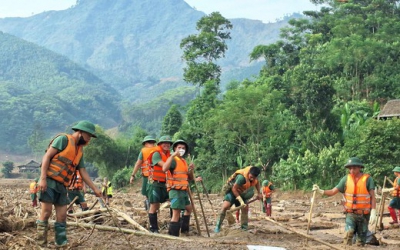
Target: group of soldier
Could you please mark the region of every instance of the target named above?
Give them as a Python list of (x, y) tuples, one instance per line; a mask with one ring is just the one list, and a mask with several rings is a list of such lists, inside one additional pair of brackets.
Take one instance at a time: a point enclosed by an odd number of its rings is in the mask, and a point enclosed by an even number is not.
[[(92, 138), (96, 138), (95, 128), (94, 124), (88, 121), (81, 121), (72, 127), (73, 134), (59, 134), (51, 141), (45, 154), (42, 159), (41, 174), (35, 187), (31, 186), (32, 198), (37, 192), (41, 207), (41, 212), (37, 222), (37, 240), (40, 245), (47, 245), (48, 220), (52, 212), (52, 208), (54, 204), (56, 214), (55, 231), (55, 245), (64, 246), (68, 243), (66, 229), (67, 205), (77, 196), (76, 202), (81, 205), (82, 211), (87, 210), (87, 205), (82, 194), (86, 183), (97, 197), (105, 197), (107, 206), (112, 195), (112, 187), (108, 179), (104, 180), (101, 191), (94, 184), (85, 169), (82, 148), (88, 144)], [(155, 138), (147, 136), (142, 140), (143, 147), (140, 152), (129, 182), (133, 183), (139, 170), (141, 174), (142, 182), (141, 194), (145, 197), (144, 206), (148, 212), (149, 230), (154, 233), (159, 233), (158, 218), (157, 214), (160, 208), (160, 204), (170, 200), (171, 218), (169, 225), (168, 234), (178, 236), (189, 232), (190, 216), (193, 210), (189, 195), (190, 182), (196, 180), (202, 180), (201, 177), (195, 178), (194, 173), (195, 166), (192, 161), (188, 164), (186, 160), (189, 153), (189, 146), (184, 140), (177, 140), (173, 142), (170, 136), (164, 135), (157, 142)], [(344, 193), (346, 212), (346, 231), (345, 244), (351, 244), (351, 239), (356, 233), (358, 245), (364, 245), (366, 241), (366, 233), (368, 229), (368, 221), (372, 224), (376, 219), (375, 185), (371, 177), (361, 171), (364, 166), (358, 158), (352, 157), (344, 166), (349, 169), (349, 174), (342, 178), (338, 185), (330, 190), (321, 190), (317, 184), (313, 185), (313, 191), (326, 195), (333, 195), (339, 192)], [(263, 209), (267, 216), (272, 216), (271, 193), (276, 189), (270, 181), (264, 180), (261, 185), (258, 179), (260, 168), (256, 166), (248, 166), (233, 173), (225, 184), (222, 208), (215, 225), (214, 232), (219, 233), (227, 212), (233, 209), (241, 212), (240, 224), (243, 230), (248, 230), (248, 203), (257, 191), (256, 199), (262, 199)], [(398, 221), (394, 209), (400, 209), (400, 166), (393, 170), (397, 177), (393, 188), (385, 191), (392, 193), (395, 197), (390, 204), (389, 210), (395, 224)], [(37, 206), (37, 201), (33, 200), (32, 206)]]

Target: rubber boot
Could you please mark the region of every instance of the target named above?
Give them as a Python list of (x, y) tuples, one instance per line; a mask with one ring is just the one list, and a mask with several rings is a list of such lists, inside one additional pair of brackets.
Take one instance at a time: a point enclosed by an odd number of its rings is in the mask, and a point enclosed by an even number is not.
[(241, 219), (241, 229), (247, 231), (248, 227), (248, 215), (247, 211), (245, 212), (246, 211), (242, 211), (240, 221)]
[(343, 244), (351, 246), (353, 243), (353, 241), (354, 231), (349, 231), (347, 232), (346, 232)]
[(148, 211), (150, 207), (150, 204), (148, 199), (147, 199), (144, 201), (145, 211)]
[(224, 212), (220, 214), (216, 224), (216, 226), (214, 230), (215, 233), (219, 233), (224, 219), (225, 219), (226, 213), (227, 212)]
[(266, 212), (267, 216), (271, 217), (272, 213), (272, 204), (267, 204)]
[(190, 216), (191, 215), (184, 215), (182, 218), (182, 222), (181, 226), (180, 230), (181, 228), (181, 233), (187, 233), (185, 234), (189, 233)]
[(179, 234), (181, 226), (179, 222), (170, 222), (169, 227), (168, 234), (174, 236), (179, 237)]
[(389, 224), (397, 224), (398, 222), (398, 221), (395, 209), (391, 207), (388, 207), (389, 212), (391, 217), (393, 221), (389, 222)]
[(65, 246), (67, 245), (68, 241), (67, 242), (66, 227), (66, 222), (55, 222), (54, 226), (55, 232), (55, 242), (56, 246), (60, 247)]
[(48, 221), (44, 221), (38, 220), (36, 221), (37, 227), (37, 235), (36, 239), (38, 243), (40, 246), (44, 246), (47, 245), (48, 226)]
[(148, 216), (149, 214), (150, 230), (151, 232), (155, 233), (159, 233), (158, 223), (157, 214), (158, 213), (152, 213), (154, 214), (149, 213)]

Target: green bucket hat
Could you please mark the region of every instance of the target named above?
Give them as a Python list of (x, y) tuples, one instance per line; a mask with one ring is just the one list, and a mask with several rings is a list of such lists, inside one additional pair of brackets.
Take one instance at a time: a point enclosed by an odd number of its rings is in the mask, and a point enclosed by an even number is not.
[(359, 166), (363, 168), (364, 166), (360, 159), (357, 157), (353, 157), (349, 158), (349, 159), (345, 165), (346, 169), (347, 168), (351, 166)]
[(394, 168), (393, 171), (394, 172), (399, 172), (400, 174), (400, 166), (398, 166)]
[(95, 133), (95, 125), (92, 123), (88, 121), (81, 121), (76, 124), (76, 125), (72, 127), (72, 130), (77, 131), (83, 131), (89, 133), (92, 137), (97, 138), (96, 134)]
[(179, 140), (175, 141), (172, 145), (172, 149), (173, 149), (179, 144), (184, 144), (186, 149), (184, 156), (187, 156), (185, 155), (189, 154), (189, 147), (187, 143), (183, 140)]
[(158, 143), (156, 144), (158, 145), (165, 142), (172, 144), (173, 143), (171, 137), (167, 135), (163, 136), (161, 136)]
[(145, 136), (142, 142), (142, 145), (146, 144), (144, 143), (147, 142), (152, 142), (156, 143), (156, 139), (149, 135), (147, 136)]
[(39, 181), (39, 178), (35, 178), (34, 181), (37, 182)]

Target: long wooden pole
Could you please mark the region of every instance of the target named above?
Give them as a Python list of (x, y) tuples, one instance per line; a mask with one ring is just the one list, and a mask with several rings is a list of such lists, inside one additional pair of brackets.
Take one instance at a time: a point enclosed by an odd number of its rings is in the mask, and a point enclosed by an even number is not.
[(67, 208), (67, 212), (68, 211), (78, 198), (78, 196), (75, 196), (75, 197), (68, 206)]
[(192, 205), (193, 212), (195, 219), (196, 225), (199, 235), (200, 236), (201, 236), (201, 232), (198, 219), (195, 207), (193, 198), (192, 193), (190, 189), (190, 187), (189, 185), (187, 190), (190, 200), (190, 201)]
[(217, 218), (216, 213), (214, 209), (213, 205), (209, 197), (208, 192), (203, 182), (203, 180), (199, 181), (201, 182), (203, 189), (204, 191), (205, 189), (205, 193), (208, 200), (211, 206), (211, 208), (213, 212), (214, 216), (214, 219), (216, 222)]
[(318, 239), (311, 236), (298, 231), (290, 227), (291, 226), (284, 225), (281, 223), (277, 222), (273, 220), (268, 217), (265, 217), (266, 220), (271, 222), (284, 228), (295, 233), (308, 239), (309, 239), (313, 240), (330, 247), (333, 249), (340, 250), (344, 249), (342, 248), (340, 248), (333, 245), (324, 241)]
[[(383, 230), (383, 225), (382, 223), (383, 215), (385, 200), (385, 193), (382, 193), (381, 199), (378, 212), (379, 212), (379, 220), (376, 220), (375, 230), (376, 232), (376, 229)], [(387, 179), (387, 177), (385, 176), (383, 185), (382, 189), (385, 188)], [(379, 225), (378, 222), (378, 221), (379, 221)]]
[(307, 230), (307, 234), (309, 234), (309, 232), (311, 221), (313, 209), (314, 204), (315, 200), (315, 198), (317, 190), (314, 190), (313, 193), (311, 204), (309, 214), (308, 221)]
[(197, 187), (196, 181), (195, 183), (194, 181), (194, 185), (197, 192), (198, 198), (202, 212), (203, 218), (205, 225), (208, 237), (210, 237), (210, 235), (208, 227), (206, 218), (202, 203), (199, 191)]

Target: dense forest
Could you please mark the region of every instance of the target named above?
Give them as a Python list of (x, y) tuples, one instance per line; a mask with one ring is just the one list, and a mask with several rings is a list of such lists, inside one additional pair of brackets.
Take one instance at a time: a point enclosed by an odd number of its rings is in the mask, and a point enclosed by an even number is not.
[[(359, 156), (366, 166), (364, 171), (372, 175), (380, 186), (385, 175), (390, 176), (392, 168), (397, 165), (400, 152), (398, 144), (400, 119), (376, 120), (380, 110), (388, 100), (399, 98), (400, 94), (399, 74), (400, 34), (400, 1), (390, 0), (350, 0), (343, 2), (328, 0), (312, 0), (321, 6), (320, 11), (307, 11), (304, 18), (289, 20), (289, 26), (281, 30), (279, 42), (255, 46), (250, 55), (251, 60), (265, 59), (265, 64), (256, 78), (239, 81), (232, 81), (225, 91), (221, 91), (221, 67), (218, 63), (229, 48), (227, 41), (231, 40), (232, 23), (216, 12), (201, 18), (196, 23), (197, 31), (181, 40), (180, 46), (183, 52), (184, 67), (183, 78), (191, 86), (200, 91), (188, 105), (174, 105), (165, 101), (159, 104), (170, 108), (162, 122), (161, 133), (171, 135), (176, 139), (184, 139), (189, 143), (196, 168), (196, 174), (202, 175), (208, 185), (217, 191), (222, 185), (221, 178), (225, 178), (238, 168), (251, 164), (263, 166), (263, 178), (267, 178), (283, 189), (310, 189), (313, 183), (319, 183), (322, 188), (333, 187), (346, 172), (344, 165), (348, 157)], [(92, 141), (85, 151), (85, 160), (94, 164), (102, 175), (114, 176), (114, 182), (118, 185), (126, 184), (141, 146), (141, 139), (150, 132), (141, 126), (128, 126), (126, 131), (115, 138), (109, 137), (103, 128), (97, 126), (99, 138)]]

